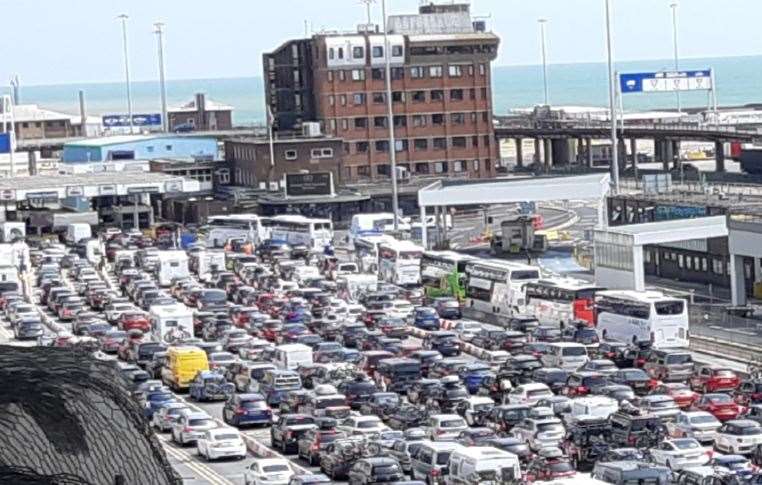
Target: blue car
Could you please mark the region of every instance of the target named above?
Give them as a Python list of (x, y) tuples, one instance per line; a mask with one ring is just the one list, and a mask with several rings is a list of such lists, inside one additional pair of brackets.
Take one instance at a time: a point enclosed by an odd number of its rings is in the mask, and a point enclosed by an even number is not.
[(263, 395), (254, 393), (247, 394), (233, 395), (226, 401), (222, 411), (223, 417), (223, 421), (227, 424), (238, 427), (249, 425), (268, 425), (272, 423), (272, 411), (266, 402)]
[(305, 326), (300, 323), (289, 323), (291, 324), (284, 325), (279, 336), (282, 343), (291, 343), (295, 342), (298, 337), (305, 334), (309, 334), (309, 331), (306, 326)]
[(417, 328), (430, 331), (436, 331), (440, 329), (440, 317), (435, 309), (430, 307), (416, 307), (413, 314), (413, 325)]
[(218, 401), (227, 399), (229, 396), (235, 393), (235, 385), (226, 381), (224, 376), (212, 371), (200, 371), (189, 385), (189, 397), (197, 402), (204, 401)]
[(172, 402), (176, 402), (177, 398), (166, 388), (162, 388), (147, 392), (145, 396), (145, 401), (144, 414), (148, 419), (152, 419), (154, 413), (166, 404)]
[(474, 394), (476, 393), (486, 378), (491, 377), (495, 377), (495, 374), (487, 364), (479, 363), (470, 363), (463, 367), (459, 372), (459, 376), (469, 393)]

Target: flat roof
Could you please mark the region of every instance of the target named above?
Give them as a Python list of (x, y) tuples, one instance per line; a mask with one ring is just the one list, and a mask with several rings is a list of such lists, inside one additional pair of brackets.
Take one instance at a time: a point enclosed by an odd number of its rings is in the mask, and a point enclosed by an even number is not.
[(118, 135), (114, 136), (102, 137), (86, 139), (65, 143), (64, 147), (76, 146), (81, 147), (96, 147), (120, 144), (131, 143), (161, 139), (195, 139), (213, 139), (212, 137), (194, 136), (155, 135), (154, 135)]
[(154, 172), (130, 171), (120, 172), (99, 172), (70, 175), (45, 175), (25, 176), (9, 178), (0, 178), (0, 190), (8, 189), (19, 190), (42, 190), (60, 187), (89, 185), (112, 184), (136, 184), (164, 182), (170, 180), (176, 180), (177, 176)]

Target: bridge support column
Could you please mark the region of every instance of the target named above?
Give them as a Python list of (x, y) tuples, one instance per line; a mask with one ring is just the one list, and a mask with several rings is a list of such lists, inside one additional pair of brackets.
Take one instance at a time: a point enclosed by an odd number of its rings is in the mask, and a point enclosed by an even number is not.
[(619, 173), (623, 174), (626, 168), (627, 164), (627, 149), (626, 144), (624, 138), (618, 138), (617, 146), (619, 163), (618, 164)]
[(581, 138), (577, 138), (575, 142), (576, 144), (576, 149), (575, 162), (578, 164), (583, 164), (584, 162), (584, 140)]
[(538, 163), (542, 161), (541, 154), (541, 141), (539, 138), (535, 138), (534, 141), (534, 151), (533, 162)]
[(731, 288), (731, 304), (737, 306), (743, 306), (747, 304), (745, 281), (743, 258), (743, 256), (735, 254), (731, 254), (729, 268)]
[(633, 175), (637, 180), (638, 176), (638, 162), (637, 143), (637, 139), (631, 137), (630, 142), (630, 151), (632, 155), (632, 159)]
[(569, 145), (570, 140), (567, 138), (560, 139), (555, 139), (551, 140), (552, 152), (552, 164), (555, 166), (568, 164), (570, 161), (570, 152)]
[(523, 167), (523, 140), (520, 138), (516, 138), (515, 140), (516, 162), (516, 166), (519, 167)]
[(551, 139), (543, 139), (544, 149), (544, 172), (549, 173), (553, 162), (552, 157), (553, 159), (553, 148)]
[(725, 172), (726, 168), (725, 167), (725, 160), (724, 143), (718, 140), (715, 144), (716, 172)]
[(592, 143), (592, 139), (588, 137), (585, 141), (586, 149), (586, 162), (588, 167), (591, 168), (593, 167), (593, 158)]
[(443, 235), (442, 239), (443, 243), (449, 247), (448, 238), (448, 233), (447, 220), (448, 210), (446, 205), (441, 208), (442, 226), (442, 235)]
[(681, 162), (680, 155), (680, 143), (679, 139), (671, 141), (673, 161), (673, 167), (675, 170), (679, 170)]
[(426, 251), (428, 248), (428, 236), (427, 232), (428, 230), (426, 222), (426, 207), (421, 204), (420, 209), (421, 233), (421, 245)]

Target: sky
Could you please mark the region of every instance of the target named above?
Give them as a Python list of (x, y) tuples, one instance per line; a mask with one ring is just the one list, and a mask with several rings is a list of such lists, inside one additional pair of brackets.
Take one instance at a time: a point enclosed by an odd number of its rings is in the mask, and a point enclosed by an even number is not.
[[(23, 85), (57, 84), (79, 82), (109, 82), (123, 79), (122, 37), (117, 14), (128, 13), (128, 37), (132, 80), (149, 80), (157, 78), (157, 47), (152, 25), (158, 21), (165, 22), (167, 75), (169, 79), (196, 79), (261, 76), (261, 54), (274, 48), (287, 39), (304, 35), (306, 20), (310, 30), (350, 30), (365, 20), (365, 7), (360, 0), (267, 0), (130, 0), (0, 0), (3, 24), (0, 28), (0, 84), (5, 84), (12, 74), (18, 74)], [(473, 15), (488, 17), (488, 27), (502, 37), (497, 65), (517, 65), (538, 64), (540, 57), (538, 18), (547, 18), (548, 59), (550, 63), (599, 62), (605, 61), (604, 0), (472, 0)], [(762, 54), (762, 36), (758, 35), (758, 23), (762, 15), (762, 0), (680, 0), (678, 28), (681, 57), (719, 57)], [(668, 59), (672, 57), (672, 24), (669, 0), (612, 0), (616, 60)], [(419, 0), (387, 0), (389, 14), (415, 13)], [(375, 21), (381, 21), (380, 0), (376, 0), (372, 10)]]

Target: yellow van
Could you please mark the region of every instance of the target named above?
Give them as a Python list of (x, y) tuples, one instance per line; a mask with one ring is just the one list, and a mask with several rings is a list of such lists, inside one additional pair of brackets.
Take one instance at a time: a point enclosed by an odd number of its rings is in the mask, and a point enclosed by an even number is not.
[(167, 361), (166, 365), (162, 370), (162, 381), (172, 389), (176, 391), (188, 389), (190, 383), (199, 371), (209, 370), (207, 355), (204, 351), (196, 347), (170, 347), (167, 352)]

